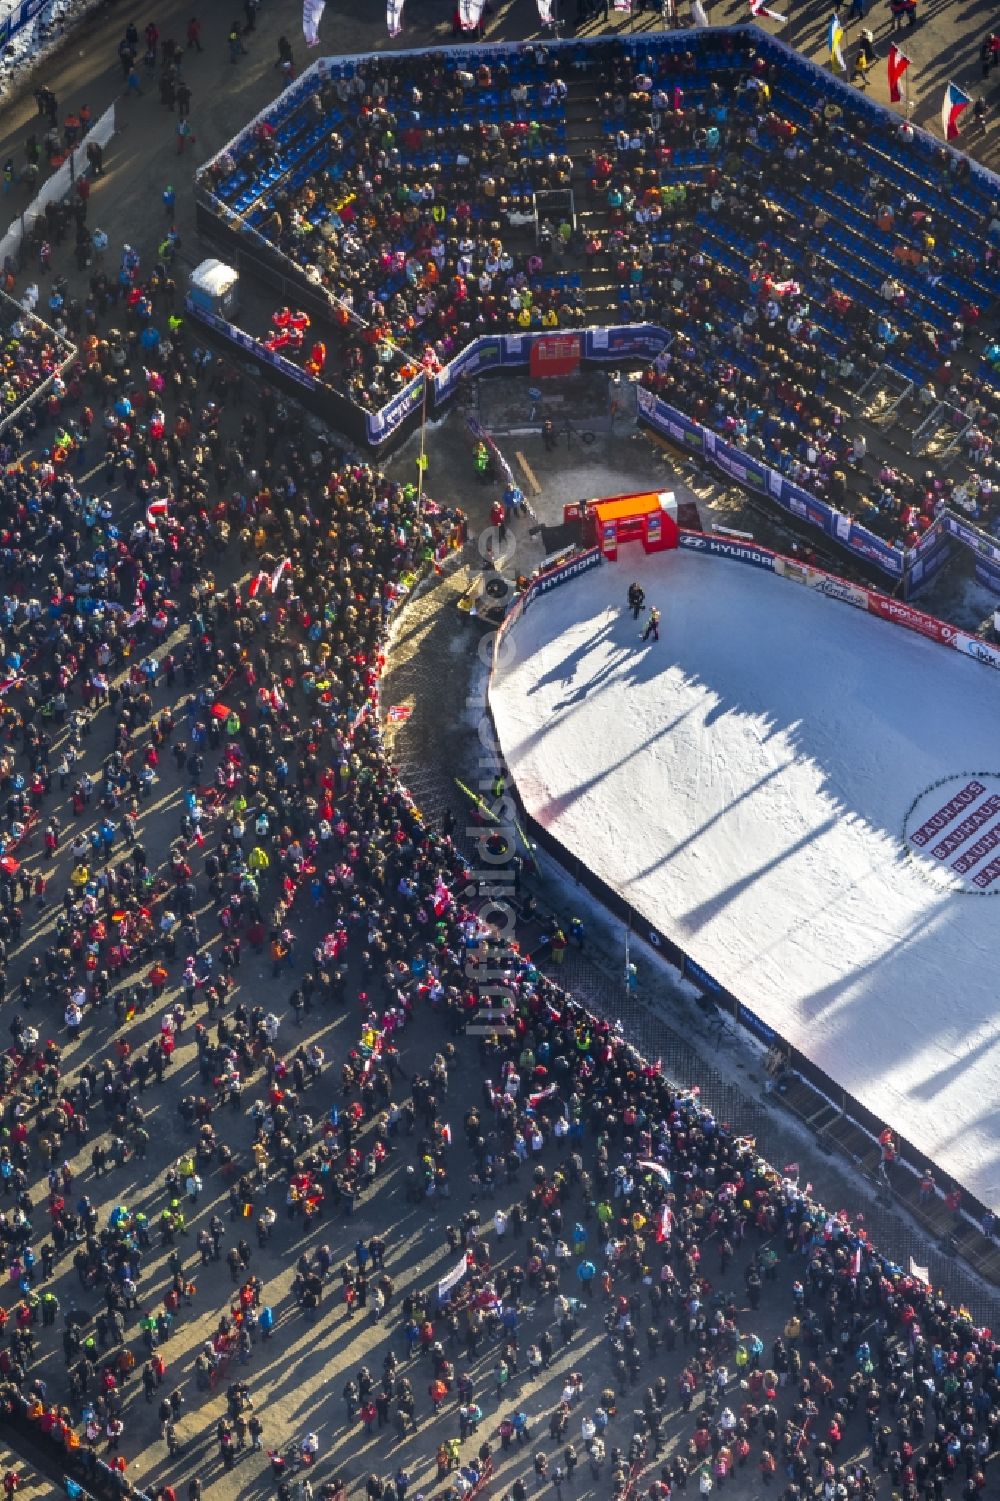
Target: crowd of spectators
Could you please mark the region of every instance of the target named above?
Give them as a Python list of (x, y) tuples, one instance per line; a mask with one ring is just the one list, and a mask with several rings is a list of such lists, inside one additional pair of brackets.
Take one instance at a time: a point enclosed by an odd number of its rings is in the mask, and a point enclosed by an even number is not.
[[(217, 160), (206, 176), (222, 202), (329, 294), (332, 327), (342, 332), (325, 363), (325, 378), (365, 408), (381, 406), (416, 372), (425, 346), (443, 364), (478, 334), (577, 326), (592, 322), (657, 322), (670, 330), (674, 341), (648, 379), (681, 407), (898, 545), (914, 543), (947, 501), (986, 527), (996, 521), (1000, 347), (983, 335), (1000, 249), (1000, 213), (964, 158), (932, 143), (789, 62), (769, 60), (746, 35), (647, 38), (430, 57), (378, 58), (336, 65), (330, 78), (273, 110), (244, 151)], [(923, 452), (875, 462), (865, 438), (846, 435), (861, 384), (887, 366), (889, 396), (913, 383), (901, 414), (911, 429), (937, 412)], [(532, 193), (572, 188), (576, 202), (540, 199), (536, 232)], [(579, 149), (588, 130), (603, 142)]]
[(55, 404), (52, 411), (58, 411), (66, 387), (60, 372), (69, 361), (73, 351), (66, 339), (35, 317), (34, 308), (38, 300), (36, 294), (21, 308), (4, 296), (0, 315), (6, 312), (6, 331), (0, 351), (0, 422), (4, 421), (19, 408), (38, 399), (48, 381)]

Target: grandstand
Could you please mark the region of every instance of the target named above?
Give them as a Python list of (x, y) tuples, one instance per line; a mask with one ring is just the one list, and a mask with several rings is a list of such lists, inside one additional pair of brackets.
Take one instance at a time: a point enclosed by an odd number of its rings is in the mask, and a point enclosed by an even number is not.
[[(378, 447), (405, 434), (426, 408), (421, 362), (446, 366), (479, 336), (519, 337), (570, 327), (654, 327), (661, 353), (646, 382), (673, 405), (901, 550), (919, 544), (946, 502), (983, 528), (995, 520), (998, 468), (993, 446), (1000, 414), (1000, 345), (983, 334), (994, 295), (1000, 228), (997, 180), (752, 27), (694, 32), (320, 61), (199, 173), (199, 223), (245, 271), (259, 274), (312, 320), (301, 351), (281, 349), (285, 361), (304, 360), (318, 338), (327, 354), (321, 380), (332, 418), (356, 434), (358, 413), (383, 412), (363, 430)], [(455, 387), (435, 378), (428, 393), (435, 411)], [(983, 581), (1000, 588), (1000, 571), (983, 570)], [(861, 416), (864, 442), (846, 434)]]

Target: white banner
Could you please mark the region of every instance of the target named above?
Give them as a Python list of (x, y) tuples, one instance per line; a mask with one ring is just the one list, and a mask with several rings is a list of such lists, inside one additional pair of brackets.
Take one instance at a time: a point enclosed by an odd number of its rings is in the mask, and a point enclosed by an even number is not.
[(542, 27), (547, 27), (553, 24), (552, 4), (554, 0), (537, 0), (537, 4), (539, 20)]
[(401, 34), (402, 28), (402, 17), (404, 0), (387, 0), (387, 9), (386, 14), (388, 33), (390, 37), (395, 37)]
[(613, 8), (616, 12), (631, 13), (631, 0), (614, 0)]
[(473, 31), (479, 26), (484, 6), (485, 0), (459, 0), (458, 6), (460, 26), (463, 31)]
[(929, 1268), (918, 1266), (911, 1254), (909, 1261), (909, 1271), (910, 1275), (930, 1287)]
[(319, 28), (325, 5), (325, 0), (303, 0), (303, 34), (307, 47), (317, 46), (319, 42)]
[(468, 1271), (468, 1263), (464, 1255), (460, 1262), (438, 1282), (438, 1298), (439, 1304), (447, 1301), (451, 1292), (461, 1281)]

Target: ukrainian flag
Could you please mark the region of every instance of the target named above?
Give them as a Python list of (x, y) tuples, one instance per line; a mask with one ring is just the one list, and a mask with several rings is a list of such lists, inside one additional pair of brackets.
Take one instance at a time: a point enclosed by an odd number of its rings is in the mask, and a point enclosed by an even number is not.
[(844, 31), (838, 16), (835, 12), (830, 21), (828, 35), (828, 42), (831, 59), (838, 66), (841, 71), (846, 71), (846, 65), (842, 51), (842, 42), (844, 35)]

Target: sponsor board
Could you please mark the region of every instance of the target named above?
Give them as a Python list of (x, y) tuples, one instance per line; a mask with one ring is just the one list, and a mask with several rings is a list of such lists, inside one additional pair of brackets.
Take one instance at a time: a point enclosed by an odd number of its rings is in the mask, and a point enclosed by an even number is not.
[(900, 575), (903, 571), (903, 559), (902, 554), (854, 523), (850, 522), (845, 540), (850, 550), (872, 562), (883, 571), (895, 575)]
[(1000, 547), (996, 546), (988, 536), (968, 523), (961, 520), (948, 510), (943, 517), (943, 527), (972, 551), (1000, 565)]
[[(771, 1028), (754, 1012), (740, 1002), (738, 1010), (738, 1019), (740, 1023), (757, 1036), (760, 1040), (769, 1045), (778, 1039), (778, 1034)], [(796, 1166), (794, 1163), (788, 1166)]]
[(874, 591), (868, 591), (868, 609), (870, 613), (944, 645), (952, 645), (957, 629), (905, 603)]
[(683, 976), (691, 980), (705, 991), (714, 994), (721, 994), (724, 987), (693, 960), (685, 954), (683, 968)]
[(404, 422), (407, 417), (421, 405), (424, 397), (424, 375), (420, 374), (379, 410), (366, 416), (366, 424), (369, 442), (376, 444), (382, 441)]
[(1000, 811), (1000, 794), (995, 794), (978, 806), (941, 841), (932, 848), (931, 853), (936, 859), (947, 859), (967, 843), (971, 836), (987, 825)]
[(775, 555), (768, 550), (753, 543), (741, 542), (700, 533), (683, 532), (679, 534), (678, 545), (683, 548), (728, 558), (770, 571), (775, 570)]
[(828, 574), (816, 572), (814, 578), (810, 580), (810, 587), (827, 597), (849, 605), (860, 610), (867, 611), (869, 602), (869, 589)]
[(921, 848), (928, 844), (933, 836), (940, 832), (962, 812), (984, 794), (987, 788), (978, 780), (972, 780), (910, 835), (911, 842)]
[(599, 565), (601, 561), (600, 549), (593, 548), (567, 562), (551, 570), (534, 581), (524, 595), (521, 613), (525, 613), (538, 596)]
[(995, 853), (1000, 846), (1000, 771), (957, 774), (939, 779), (915, 797), (903, 819), (903, 844), (911, 869), (939, 890), (950, 894), (1000, 895), (1000, 886), (992, 867), (1000, 865), (1000, 857)]
[(774, 565), (775, 572), (789, 580), (803, 585), (830, 598), (850, 605), (855, 608), (868, 611), (868, 589), (832, 575), (796, 559), (776, 557)]
[(973, 637), (962, 631), (955, 631), (951, 643), (954, 649), (989, 667), (1000, 670), (1000, 650), (976, 637)]

